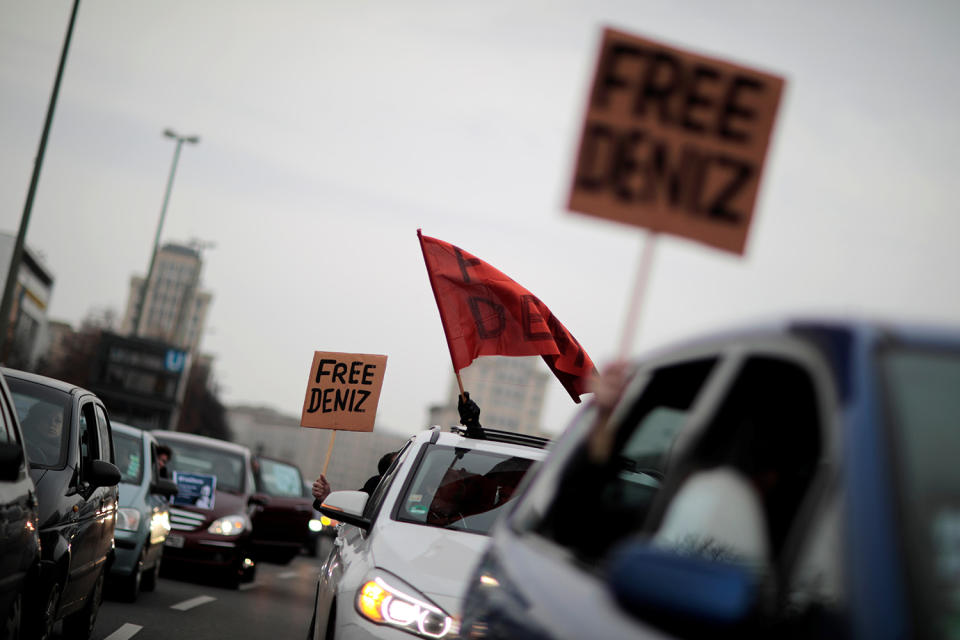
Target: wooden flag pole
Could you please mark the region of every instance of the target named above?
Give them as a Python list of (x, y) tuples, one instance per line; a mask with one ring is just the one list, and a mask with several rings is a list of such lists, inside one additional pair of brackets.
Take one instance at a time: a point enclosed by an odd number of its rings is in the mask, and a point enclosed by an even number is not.
[(464, 396), (464, 389), (460, 373), (458, 373), (460, 372), (455, 370), (455, 374), (459, 389), (460, 393), (460, 397), (463, 398)]
[(652, 258), (656, 242), (659, 234), (654, 231), (649, 231), (639, 261), (632, 293), (622, 334), (619, 352), (619, 360), (627, 359), (638, 327), (641, 308), (646, 291), (652, 264)]
[(329, 442), (328, 449), (324, 463), (322, 471), (322, 475), (326, 475), (327, 468), (332, 452), (334, 442), (337, 431), (335, 430), (331, 430), (331, 436)]

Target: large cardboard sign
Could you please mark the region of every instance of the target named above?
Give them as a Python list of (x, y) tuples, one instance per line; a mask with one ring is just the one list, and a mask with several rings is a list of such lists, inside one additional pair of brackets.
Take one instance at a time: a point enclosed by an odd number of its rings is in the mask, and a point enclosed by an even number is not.
[(784, 82), (782, 78), (728, 62), (696, 54), (611, 29), (606, 29), (591, 91), (568, 206), (574, 211), (684, 237), (742, 255), (753, 213), (763, 165)]
[(376, 412), (383, 381), (387, 355), (356, 354), (316, 351), (313, 359), (300, 424), (304, 427), (368, 432), (373, 430)]

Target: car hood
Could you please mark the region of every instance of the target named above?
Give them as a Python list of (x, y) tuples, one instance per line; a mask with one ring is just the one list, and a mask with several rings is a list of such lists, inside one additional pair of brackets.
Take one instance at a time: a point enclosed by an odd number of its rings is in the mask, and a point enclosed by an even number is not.
[(427, 526), (390, 521), (372, 540), (372, 549), (375, 565), (395, 574), (422, 592), (451, 615), (459, 616), (467, 581), (489, 539), (483, 535), (449, 530)]
[(118, 484), (119, 492), (119, 506), (124, 507), (138, 506), (142, 499), (138, 499), (142, 488), (140, 485), (136, 485), (124, 482)]
[(220, 517), (237, 514), (248, 514), (247, 500), (248, 496), (245, 494), (235, 494), (224, 491), (216, 490), (213, 509), (200, 508), (190, 505), (184, 505), (172, 503), (170, 505), (171, 509), (178, 509), (204, 515), (206, 518), (205, 522), (209, 523)]

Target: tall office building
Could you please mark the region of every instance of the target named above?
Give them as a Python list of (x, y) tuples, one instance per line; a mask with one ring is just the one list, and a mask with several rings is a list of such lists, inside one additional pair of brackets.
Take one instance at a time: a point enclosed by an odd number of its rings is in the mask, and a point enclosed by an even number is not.
[(202, 335), (212, 295), (201, 288), (202, 257), (196, 245), (190, 246), (168, 243), (158, 250), (149, 292), (142, 310), (139, 331), (132, 325), (143, 293), (145, 278), (140, 276), (131, 276), (128, 300), (121, 331), (126, 334), (159, 340), (176, 346), (190, 352), (196, 351)]
[[(480, 423), (484, 426), (534, 435), (543, 435), (540, 423), (546, 386), (551, 374), (537, 364), (543, 361), (540, 357), (518, 357), (484, 356), (476, 359), (460, 372), (464, 388), (481, 409)], [(445, 429), (452, 425), (460, 424), (457, 406), (459, 390), (455, 377), (452, 377), (448, 399), (445, 404), (430, 407), (429, 412), (430, 425), (440, 425)]]

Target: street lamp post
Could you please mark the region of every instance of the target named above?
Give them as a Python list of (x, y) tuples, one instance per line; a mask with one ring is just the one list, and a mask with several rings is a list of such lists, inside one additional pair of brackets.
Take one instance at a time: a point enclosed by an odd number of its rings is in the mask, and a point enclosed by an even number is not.
[(162, 133), (167, 137), (175, 139), (176, 145), (157, 228), (148, 270), (132, 324), (133, 335), (139, 336), (142, 328), (144, 309), (151, 285), (159, 243), (165, 218), (168, 203), (181, 149), (184, 142), (196, 145), (199, 141), (199, 136), (195, 135), (189, 136), (183, 136), (179, 135), (171, 129), (167, 129)]

